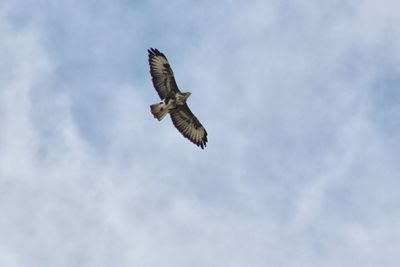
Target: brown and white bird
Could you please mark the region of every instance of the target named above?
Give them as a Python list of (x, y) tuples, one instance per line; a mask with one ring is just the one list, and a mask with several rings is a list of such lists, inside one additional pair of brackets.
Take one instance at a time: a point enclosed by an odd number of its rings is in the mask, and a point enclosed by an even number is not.
[(169, 113), (174, 125), (181, 133), (184, 137), (203, 149), (206, 147), (207, 140), (207, 132), (199, 121), (189, 108), (186, 102), (191, 93), (189, 92), (181, 92), (176, 83), (173, 72), (165, 55), (156, 49), (150, 48), (148, 52), (150, 68), (150, 72), (153, 84), (162, 102), (150, 106), (151, 112), (155, 118), (160, 121)]

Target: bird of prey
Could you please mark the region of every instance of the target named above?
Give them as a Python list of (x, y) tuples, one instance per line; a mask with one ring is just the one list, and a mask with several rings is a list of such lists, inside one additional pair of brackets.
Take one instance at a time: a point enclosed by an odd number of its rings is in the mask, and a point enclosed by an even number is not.
[(207, 140), (207, 132), (199, 121), (189, 108), (186, 102), (191, 93), (189, 92), (181, 92), (176, 83), (173, 72), (165, 55), (156, 49), (150, 48), (148, 50), (149, 62), (153, 85), (162, 101), (161, 102), (150, 106), (151, 112), (155, 118), (160, 121), (169, 113), (174, 125), (181, 133), (184, 137), (203, 149), (206, 147)]

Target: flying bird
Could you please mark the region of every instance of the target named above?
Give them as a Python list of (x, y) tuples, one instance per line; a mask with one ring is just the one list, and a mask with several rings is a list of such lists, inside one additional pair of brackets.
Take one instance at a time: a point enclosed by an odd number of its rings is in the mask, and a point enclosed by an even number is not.
[(149, 62), (153, 85), (162, 101), (149, 107), (154, 117), (160, 121), (169, 113), (174, 125), (181, 133), (184, 137), (203, 149), (206, 147), (207, 140), (207, 132), (200, 122), (191, 111), (186, 103), (188, 98), (192, 94), (189, 92), (181, 92), (176, 83), (173, 72), (165, 55), (156, 49), (150, 48), (148, 50)]

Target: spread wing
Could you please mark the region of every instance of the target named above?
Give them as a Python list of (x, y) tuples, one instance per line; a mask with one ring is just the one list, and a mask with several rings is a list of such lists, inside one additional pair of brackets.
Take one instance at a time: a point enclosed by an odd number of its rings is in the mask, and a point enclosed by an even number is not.
[(199, 121), (194, 115), (186, 104), (174, 109), (170, 111), (171, 118), (174, 125), (182, 134), (185, 137), (198, 146), (204, 149), (208, 140), (207, 137), (207, 133), (205, 129)]
[(167, 95), (171, 92), (175, 93), (180, 92), (174, 78), (173, 72), (167, 59), (165, 55), (156, 49), (150, 48), (148, 51), (150, 68), (150, 72), (152, 77), (153, 84), (161, 99), (165, 99)]

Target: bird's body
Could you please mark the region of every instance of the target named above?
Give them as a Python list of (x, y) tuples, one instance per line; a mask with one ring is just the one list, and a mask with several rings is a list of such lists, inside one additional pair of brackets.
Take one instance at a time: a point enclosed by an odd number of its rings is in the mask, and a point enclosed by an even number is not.
[(155, 118), (156, 118), (160, 121), (168, 114), (170, 114), (174, 126), (181, 132), (183, 136), (187, 138), (192, 142), (204, 149), (207, 141), (207, 132), (196, 117), (192, 113), (187, 105), (186, 101), (191, 94), (190, 92), (181, 92), (176, 84), (172, 70), (167, 59), (164, 54), (155, 49), (148, 49), (149, 57), (150, 71), (152, 78), (153, 84), (161, 99), (161, 102), (150, 106), (151, 112)]
[(172, 110), (180, 106), (186, 105), (186, 101), (188, 97), (189, 97), (191, 93), (187, 92), (188, 93), (181, 93), (179, 92), (169, 97), (166, 97), (163, 101), (158, 104), (154, 104), (150, 106), (152, 114), (156, 118), (160, 121), (164, 118), (166, 114), (167, 114)]

